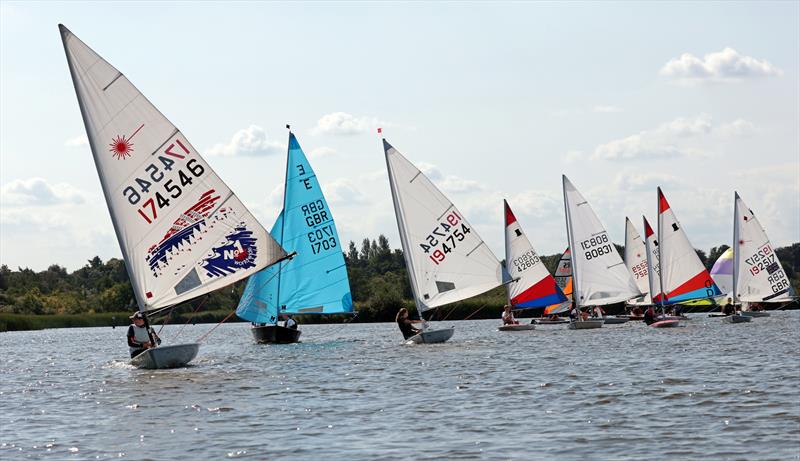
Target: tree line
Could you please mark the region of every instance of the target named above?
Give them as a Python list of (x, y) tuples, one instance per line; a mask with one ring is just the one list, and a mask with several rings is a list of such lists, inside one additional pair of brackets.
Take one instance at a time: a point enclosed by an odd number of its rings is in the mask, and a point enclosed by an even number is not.
[[(136, 310), (134, 295), (123, 261), (115, 257), (105, 262), (96, 256), (83, 267), (70, 273), (65, 268), (55, 264), (40, 272), (25, 268), (11, 269), (6, 265), (0, 266), (0, 313), (44, 315), (51, 314), (87, 314), (132, 311)], [(387, 238), (381, 234), (377, 239), (364, 238), (359, 246), (351, 240), (344, 254), (349, 275), (352, 296), (358, 313), (358, 321), (391, 321), (399, 307), (413, 308), (414, 304), (402, 250), (392, 249)], [(241, 281), (178, 307), (177, 312), (190, 312), (201, 306), (205, 310), (233, 310), (237, 305), (246, 281)], [(438, 315), (452, 314), (453, 319), (466, 317), (469, 313), (488, 306), (493, 314), (505, 301), (505, 291), (502, 286), (485, 294), (439, 310)], [(800, 287), (800, 242), (775, 250), (796, 292)], [(710, 270), (717, 258), (729, 248), (726, 244), (711, 248), (708, 253), (702, 250), (696, 250), (703, 264)], [(561, 254), (540, 256), (548, 270), (553, 274)], [(621, 255), (623, 247), (617, 245)]]

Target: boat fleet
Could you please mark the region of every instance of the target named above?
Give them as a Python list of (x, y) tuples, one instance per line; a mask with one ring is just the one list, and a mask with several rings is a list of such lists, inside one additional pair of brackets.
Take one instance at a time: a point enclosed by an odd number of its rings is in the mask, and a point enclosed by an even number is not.
[[(185, 137), (124, 75), (63, 26), (59, 26), (69, 68), (100, 181), (139, 309), (146, 319), (247, 277), (247, 283), (235, 314), (251, 323), (252, 336), (257, 343), (289, 343), (298, 341), (301, 331), (278, 324), (281, 318), (293, 314), (353, 314), (353, 303), (341, 244), (334, 219), (314, 171), (289, 126), (283, 207), (269, 233)], [(737, 193), (735, 197), (732, 251), (723, 255), (710, 273), (703, 266), (660, 187), (657, 192), (657, 234), (643, 217), (644, 240), (628, 218), (623, 259), (588, 201), (565, 175), (562, 179), (568, 247), (560, 259), (554, 276), (550, 274), (507, 202), (503, 203), (505, 234), (505, 265), (496, 257), (464, 214), (412, 163), (384, 138), (383, 146), (392, 200), (415, 305), (423, 323), (420, 333), (408, 339), (409, 343), (441, 343), (454, 336), (455, 327), (436, 328), (424, 320), (427, 312), (505, 285), (508, 303), (514, 310), (543, 309), (539, 324), (568, 322), (570, 330), (598, 328), (614, 319), (584, 319), (580, 311), (623, 302), (631, 306), (658, 306), (663, 317), (654, 326), (676, 326), (679, 319), (666, 317), (667, 306), (728, 295), (737, 303), (784, 303), (794, 299), (790, 284), (761, 225)], [(140, 368), (167, 368), (187, 365), (199, 352), (199, 343), (152, 347), (130, 361)], [(499, 328), (504, 331), (531, 330), (535, 325), (510, 325)], [(577, 313), (568, 321), (556, 317), (567, 311)]]

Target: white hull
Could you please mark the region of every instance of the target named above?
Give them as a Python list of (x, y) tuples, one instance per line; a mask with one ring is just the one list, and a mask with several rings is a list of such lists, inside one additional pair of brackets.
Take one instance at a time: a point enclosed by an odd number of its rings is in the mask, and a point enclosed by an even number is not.
[(408, 339), (407, 342), (417, 344), (424, 344), (443, 343), (450, 339), (454, 333), (454, 326), (449, 328), (434, 330), (426, 330)]
[(746, 323), (751, 321), (752, 317), (740, 315), (731, 315), (731, 316), (724, 317), (723, 322), (728, 323)]
[(561, 319), (557, 320), (545, 319), (535, 319), (536, 324), (541, 325), (555, 325), (566, 324), (570, 322), (569, 319)]
[(164, 346), (148, 349), (130, 360), (131, 365), (144, 369), (155, 369), (176, 368), (185, 366), (195, 358), (199, 350), (199, 343), (185, 344)]
[(498, 331), (527, 331), (535, 329), (535, 325), (531, 324), (521, 324), (517, 325), (505, 325), (498, 327)]
[(586, 320), (582, 321), (571, 322), (569, 325), (569, 329), (590, 329), (601, 328), (605, 322), (602, 320)]

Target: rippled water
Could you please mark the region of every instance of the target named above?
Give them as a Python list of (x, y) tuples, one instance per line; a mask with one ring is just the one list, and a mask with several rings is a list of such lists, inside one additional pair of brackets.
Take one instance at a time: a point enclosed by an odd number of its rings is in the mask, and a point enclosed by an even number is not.
[[(543, 326), (532, 332), (499, 333), (496, 321), (444, 322), (457, 328), (452, 341), (441, 345), (404, 346), (394, 324), (303, 325), (303, 343), (283, 346), (253, 344), (246, 324), (224, 324), (206, 340), (193, 367), (175, 370), (144, 371), (127, 366), (123, 328), (63, 329), (0, 334), (0, 458), (103, 459), (111, 458), (154, 459), (250, 457), (256, 459), (656, 459), (800, 459), (800, 311), (791, 311), (735, 325), (698, 315), (678, 329), (651, 329), (639, 322), (575, 332), (559, 326)], [(212, 325), (189, 326), (174, 342), (189, 341), (207, 331)], [(171, 340), (180, 327), (167, 327), (161, 336)]]

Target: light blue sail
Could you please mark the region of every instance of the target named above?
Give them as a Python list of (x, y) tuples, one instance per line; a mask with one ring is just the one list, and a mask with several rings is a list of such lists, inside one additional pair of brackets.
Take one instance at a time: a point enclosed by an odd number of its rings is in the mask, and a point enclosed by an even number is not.
[(353, 306), (348, 277), (341, 245), (331, 212), (324, 197), (316, 176), (294, 135), (290, 132), (285, 186), (284, 207), (270, 233), (289, 253), (297, 252), (293, 259), (264, 269), (249, 278), (236, 312), (239, 317), (254, 323), (276, 323), (278, 314), (330, 314), (353, 313)]

